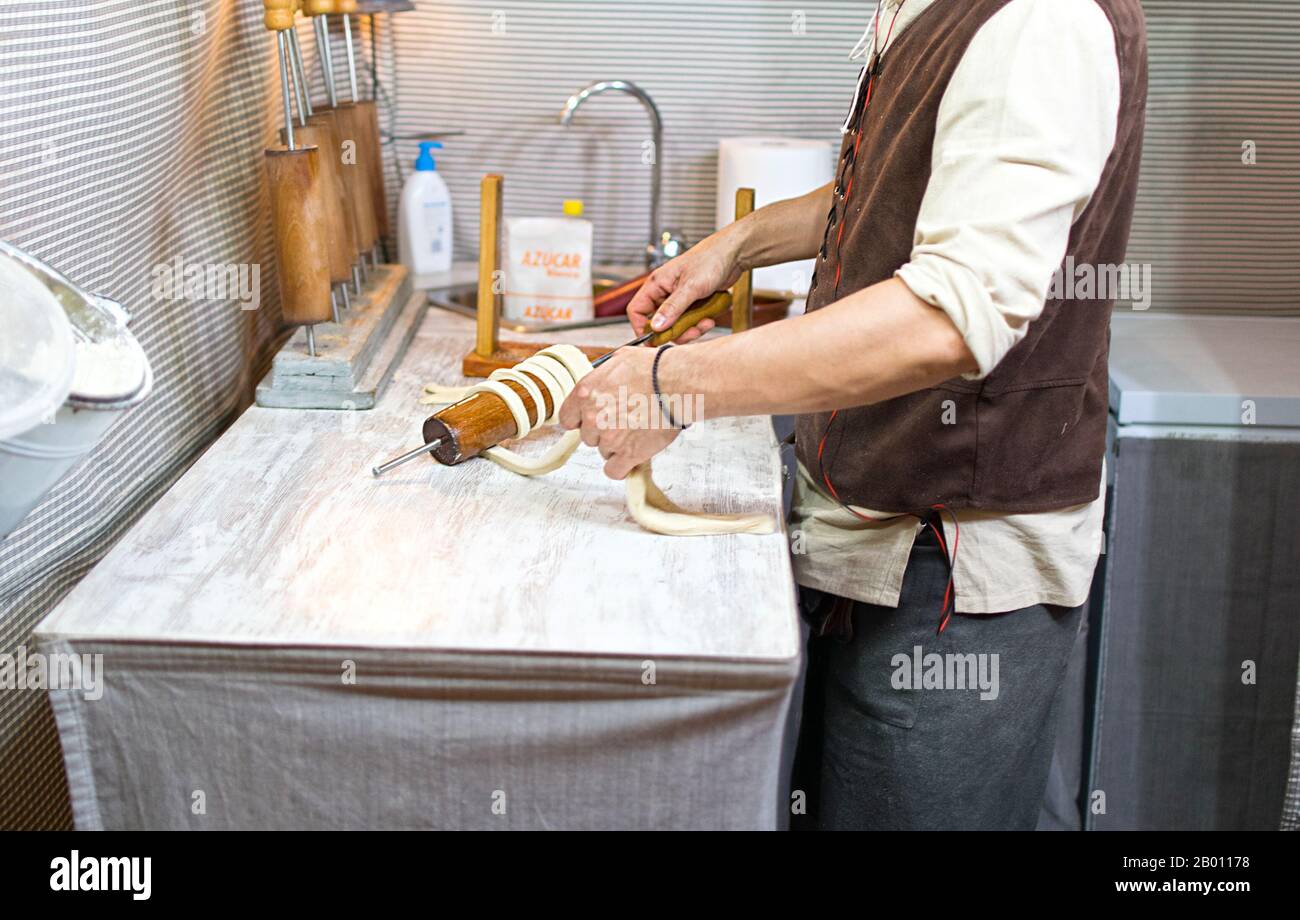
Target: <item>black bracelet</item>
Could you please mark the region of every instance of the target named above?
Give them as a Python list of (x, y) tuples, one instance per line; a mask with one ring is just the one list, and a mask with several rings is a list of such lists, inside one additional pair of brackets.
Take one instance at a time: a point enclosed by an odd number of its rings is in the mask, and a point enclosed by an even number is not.
[(667, 349), (673, 347), (671, 343), (666, 343), (657, 349), (652, 366), (652, 389), (661, 409), (663, 415), (670, 427), (685, 430), (691, 426), (687, 423), (679, 424), (673, 417), (670, 405), (660, 390), (658, 378), (658, 368), (660, 360)]

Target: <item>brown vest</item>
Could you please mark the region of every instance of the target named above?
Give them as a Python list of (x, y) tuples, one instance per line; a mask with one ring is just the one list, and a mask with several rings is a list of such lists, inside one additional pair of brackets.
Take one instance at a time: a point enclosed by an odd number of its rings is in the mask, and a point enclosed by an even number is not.
[[(839, 497), (848, 503), (886, 511), (921, 511), (935, 505), (1013, 512), (1047, 511), (1097, 499), (1107, 424), (1109, 320), (1113, 302), (1094, 300), (1047, 300), (1043, 314), (983, 381), (958, 379), (878, 404), (839, 411), (827, 438), (823, 459)], [(867, 111), (854, 113), (842, 148), (826, 240), (819, 255), (807, 307), (810, 311), (884, 280), (909, 261), (918, 213), (929, 179), (937, 113), (949, 81), (978, 29), (1011, 0), (940, 0), (921, 13), (884, 53)], [(1095, 0), (1113, 25), (1119, 62), (1121, 101), (1116, 142), (1091, 201), (1072, 228), (1065, 262), (1071, 265), (1121, 265), (1124, 261), (1136, 191), (1146, 102), (1147, 62), (1145, 22), (1138, 0)], [(797, 419), (798, 457), (820, 485), (823, 470), (817, 453), (831, 414), (815, 412)]]

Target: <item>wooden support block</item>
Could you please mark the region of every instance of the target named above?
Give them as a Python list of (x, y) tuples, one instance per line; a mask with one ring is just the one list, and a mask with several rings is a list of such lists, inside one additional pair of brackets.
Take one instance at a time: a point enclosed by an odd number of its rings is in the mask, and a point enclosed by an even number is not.
[[(499, 297), (495, 289), (500, 266), (499, 233), (501, 214), (502, 176), (486, 175), (481, 182), (479, 267), (476, 312), (477, 323), (475, 348), (462, 361), (462, 374), (471, 377), (486, 377), (496, 369), (512, 367), (550, 343), (499, 343)], [(745, 272), (729, 292), (720, 292), (695, 304), (679, 320), (678, 324), (656, 337), (655, 343), (671, 340), (705, 316), (713, 318), (730, 313), (733, 331), (743, 331), (753, 325), (753, 303), (752, 272)], [(737, 219), (754, 210), (754, 189), (738, 189), (736, 199)], [(644, 280), (644, 275), (616, 288), (617, 294), (626, 295), (626, 289), (638, 288)], [(579, 346), (591, 359), (598, 357), (610, 349)]]
[[(488, 377), (494, 370), (512, 367), (546, 347), (551, 343), (499, 342), (496, 349), (489, 355), (480, 355), (476, 350), (466, 355), (462, 364), (462, 373), (469, 377)], [(610, 351), (609, 347), (577, 346), (592, 360)]]
[(362, 410), (372, 408), (389, 382), (416, 333), (427, 308), (427, 294), (413, 289), (409, 272), (401, 265), (378, 265), (363, 292), (340, 325), (328, 321), (317, 327), (316, 337), (320, 351), (317, 357), (308, 356), (304, 333), (295, 334), (274, 358), (271, 370), (256, 388), (257, 405), (270, 408)]
[[(750, 329), (753, 324), (753, 296), (752, 269), (743, 273), (732, 288), (732, 307), (731, 326), (732, 332), (740, 332)], [(755, 190), (751, 188), (738, 188), (735, 197), (735, 219), (738, 220), (753, 212), (755, 203)]]
[(488, 359), (497, 351), (499, 324), (499, 300), (497, 290), (497, 272), (500, 266), (499, 251), (499, 236), (502, 213), (503, 176), (488, 173), (481, 182), (479, 260), (478, 269), (476, 346), (473, 354)]

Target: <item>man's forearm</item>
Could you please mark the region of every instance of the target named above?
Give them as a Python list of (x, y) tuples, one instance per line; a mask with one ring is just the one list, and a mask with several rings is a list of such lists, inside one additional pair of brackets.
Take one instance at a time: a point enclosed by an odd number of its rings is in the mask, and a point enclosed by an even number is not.
[(803, 413), (871, 404), (928, 387), (979, 368), (957, 329), (944, 312), (921, 301), (900, 280), (891, 279), (858, 292), (813, 313), (747, 331), (742, 335), (728, 336), (675, 349), (661, 361), (660, 381), (663, 392), (702, 396), (705, 417)]
[(757, 210), (732, 226), (739, 235), (738, 260), (743, 268), (752, 268), (811, 258), (817, 254), (825, 231), (827, 214), (831, 203), (831, 185), (828, 184), (800, 197), (778, 201)]

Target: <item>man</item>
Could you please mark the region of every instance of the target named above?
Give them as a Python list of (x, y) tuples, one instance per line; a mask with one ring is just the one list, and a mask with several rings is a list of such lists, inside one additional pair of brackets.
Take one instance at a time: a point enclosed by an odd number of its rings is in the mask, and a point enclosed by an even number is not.
[[(599, 405), (631, 393), (701, 396), (705, 415), (797, 414), (798, 475), (791, 524), (806, 552), (793, 558), (811, 628), (804, 749), (821, 761), (812, 804), (826, 828), (1033, 828), (1046, 784), (1055, 736), (1055, 704), (1101, 545), (1110, 301), (1063, 298), (1052, 277), (1062, 266), (1123, 264), (1135, 194), (1146, 94), (1146, 32), (1138, 0), (883, 0), (862, 43), (869, 55), (847, 118), (835, 182), (803, 197), (772, 204), (732, 224), (655, 272), (628, 309), (635, 330), (666, 326), (695, 300), (732, 283), (744, 268), (817, 256), (806, 314), (736, 335), (667, 350), (625, 349), (582, 382), (563, 407), (561, 421), (602, 452), (608, 475), (618, 479), (671, 443), (678, 430), (598, 428)], [(713, 324), (705, 322), (681, 338), (694, 341)]]

